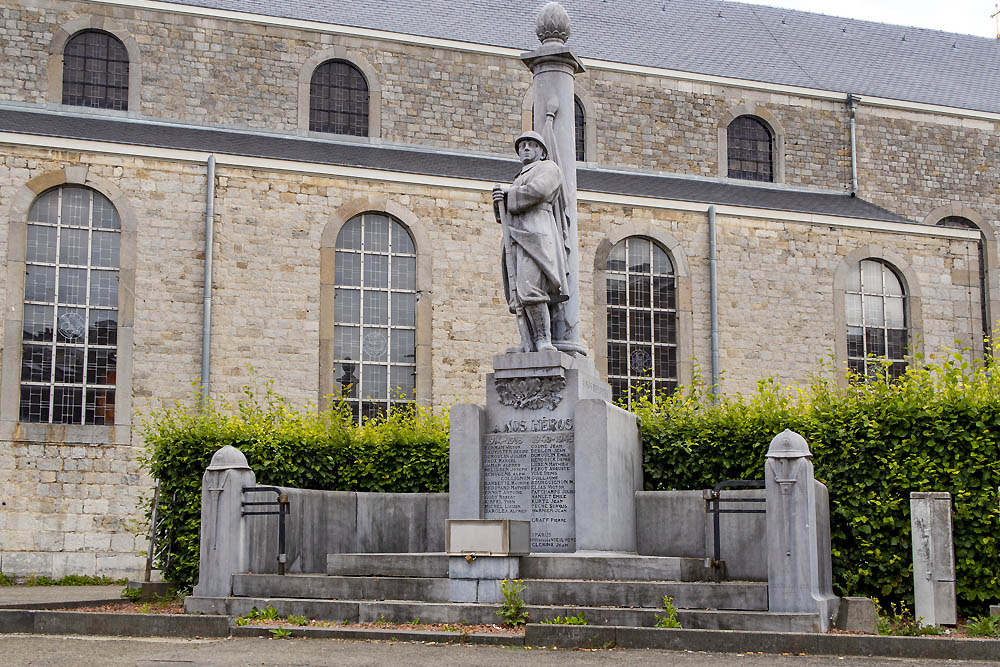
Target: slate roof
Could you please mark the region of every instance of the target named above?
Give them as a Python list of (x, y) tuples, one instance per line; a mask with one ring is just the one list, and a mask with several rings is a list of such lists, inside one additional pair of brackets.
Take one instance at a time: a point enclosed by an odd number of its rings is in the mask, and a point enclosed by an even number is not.
[[(0, 108), (0, 131), (66, 138), (264, 158), (271, 158), (318, 164), (367, 168), (414, 174), (482, 180), (490, 182), (510, 182), (519, 170), (520, 164), (514, 159), (437, 152), (431, 149), (417, 150), (226, 130), (210, 129), (102, 117), (26, 111)], [(582, 190), (613, 194), (660, 198), (710, 204), (742, 206), (764, 209), (839, 216), (879, 221), (912, 222), (894, 213), (849, 195), (783, 189), (696, 179), (578, 168), (578, 187)]]
[[(1000, 112), (1000, 40), (855, 20), (798, 11), (715, 0), (561, 0), (571, 16), (573, 33), (569, 42), (578, 56), (714, 75), (985, 111)], [(166, 0), (175, 3), (368, 28), (528, 50), (535, 47), (534, 17), (547, 0), (264, 0)]]

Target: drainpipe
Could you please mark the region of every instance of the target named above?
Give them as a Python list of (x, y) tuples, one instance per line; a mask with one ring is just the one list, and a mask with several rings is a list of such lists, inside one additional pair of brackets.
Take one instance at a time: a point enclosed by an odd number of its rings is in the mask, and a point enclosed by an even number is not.
[(847, 96), (847, 102), (849, 106), (850, 147), (851, 161), (851, 197), (857, 197), (858, 188), (856, 146), (856, 131), (855, 126), (856, 104), (860, 99), (854, 95), (850, 93)]
[(714, 396), (718, 397), (720, 389), (718, 309), (717, 266), (716, 225), (716, 211), (715, 206), (708, 206), (709, 245), (710, 293), (711, 362), (712, 386), (711, 392)]
[(213, 265), (215, 177), (216, 160), (214, 155), (210, 155), (207, 164), (206, 183), (207, 181), (205, 217), (203, 312), (201, 386), (201, 394), (203, 402), (210, 397), (210, 362)]

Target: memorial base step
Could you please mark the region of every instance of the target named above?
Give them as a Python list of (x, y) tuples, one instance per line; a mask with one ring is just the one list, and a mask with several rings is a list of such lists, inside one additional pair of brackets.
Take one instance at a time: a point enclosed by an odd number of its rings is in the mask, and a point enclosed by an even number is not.
[[(557, 579), (532, 579), (522, 576), (526, 588), (521, 598), (529, 604), (552, 605), (610, 606), (658, 608), (665, 596), (672, 597), (677, 607), (764, 611), (767, 607), (767, 584), (759, 582), (724, 582), (720, 583), (665, 581)], [(432, 602), (446, 602), (454, 599), (452, 589), (457, 580), (438, 577), (403, 577), (239, 574), (233, 576), (233, 591), (235, 596), (254, 597), (371, 600), (406, 600)]]
[[(520, 578), (525, 579), (577, 579), (692, 582), (697, 581), (715, 581), (717, 573), (701, 558), (668, 557), (613, 553), (577, 553), (562, 554), (534, 554), (520, 557)], [(449, 556), (444, 553), (369, 553), (365, 554), (328, 554), (327, 559), (327, 574), (338, 576), (424, 577), (447, 577), (449, 572)]]
[[(407, 601), (329, 600), (307, 598), (252, 597), (207, 598), (190, 596), (184, 601), (187, 613), (223, 614), (234, 617), (245, 615), (253, 608), (263, 609), (271, 605), (283, 618), (293, 614), (312, 619), (341, 623), (378, 622), (407, 623), (415, 622), (451, 624), (455, 626), (501, 624), (502, 620), (496, 613), (498, 605), (492, 604)], [(761, 611), (730, 611), (695, 609), (678, 609), (678, 618), (684, 628), (784, 632), (817, 632), (819, 628), (817, 614), (770, 613)], [(662, 609), (561, 605), (528, 605), (527, 609), (531, 622), (583, 614), (589, 625), (608, 625), (632, 627), (654, 627)]]

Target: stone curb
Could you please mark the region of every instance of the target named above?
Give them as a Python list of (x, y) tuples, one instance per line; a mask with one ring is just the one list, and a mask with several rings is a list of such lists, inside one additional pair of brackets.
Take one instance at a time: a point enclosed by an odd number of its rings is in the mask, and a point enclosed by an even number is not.
[(366, 629), (357, 628), (292, 626), (283, 624), (262, 626), (240, 626), (231, 628), (231, 636), (236, 637), (271, 637), (271, 630), (280, 627), (291, 631), (291, 637), (327, 639), (436, 642), (437, 643), (497, 645), (502, 646), (524, 646), (524, 637), (489, 633), (468, 633), (426, 630), (382, 629), (378, 628)]
[(1, 609), (0, 614), (0, 633), (63, 634), (125, 636), (200, 637), (229, 637), (229, 618), (224, 616), (161, 614), (127, 614), (19, 609)]
[(11, 609), (30, 610), (47, 610), (56, 609), (65, 610), (77, 608), (113, 604), (123, 604), (128, 602), (120, 597), (101, 600), (99, 599), (93, 600), (83, 600), (63, 602), (28, 602), (4, 604), (0, 605), (0, 609), (7, 610)]
[(757, 632), (747, 631), (643, 628), (612, 626), (571, 626), (527, 624), (524, 646), (551, 646), (559, 648), (597, 648), (614, 646), (620, 648), (648, 648), (681, 651), (701, 651), (731, 653), (752, 652), (847, 656), (868, 656), (947, 660), (996, 660), (1000, 653), (1000, 639), (953, 639), (937, 637), (899, 637), (868, 635)]

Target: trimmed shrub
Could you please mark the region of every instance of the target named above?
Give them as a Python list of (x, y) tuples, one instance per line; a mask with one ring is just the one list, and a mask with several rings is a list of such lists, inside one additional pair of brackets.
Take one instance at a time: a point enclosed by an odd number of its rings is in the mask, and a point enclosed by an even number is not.
[(761, 479), (768, 442), (786, 427), (801, 433), (810, 444), (816, 477), (829, 488), (835, 588), (839, 594), (874, 596), (888, 603), (913, 604), (911, 537), (909, 492), (944, 491), (952, 493), (957, 589), (960, 611), (971, 615), (985, 613), (987, 600), (1000, 598), (1000, 510), (1000, 364), (992, 359), (972, 365), (957, 352), (940, 359), (916, 360), (899, 381), (840, 384), (818, 376), (803, 388), (786, 388), (771, 380), (761, 382), (753, 395), (722, 397), (715, 401), (707, 388), (698, 382), (654, 403), (644, 399), (637, 406), (644, 443), (645, 487), (649, 490), (710, 488), (725, 479)]
[[(448, 416), (416, 407), (394, 408), (385, 416), (354, 425), (348, 407), (341, 403), (322, 411), (293, 409), (269, 387), (260, 399), (249, 386), (244, 389), (244, 396), (235, 406), (202, 400), (196, 395), (193, 405), (179, 404), (154, 412), (144, 421), (143, 433), (147, 446), (142, 462), (161, 487), (158, 508), (169, 547), (158, 563), (165, 579), (180, 587), (191, 587), (197, 581), (202, 476), (215, 451), (228, 444), (242, 451), (256, 475), (258, 484), (324, 490), (400, 492), (440, 492), (448, 490)], [(146, 499), (146, 510), (149, 515), (151, 499)]]

